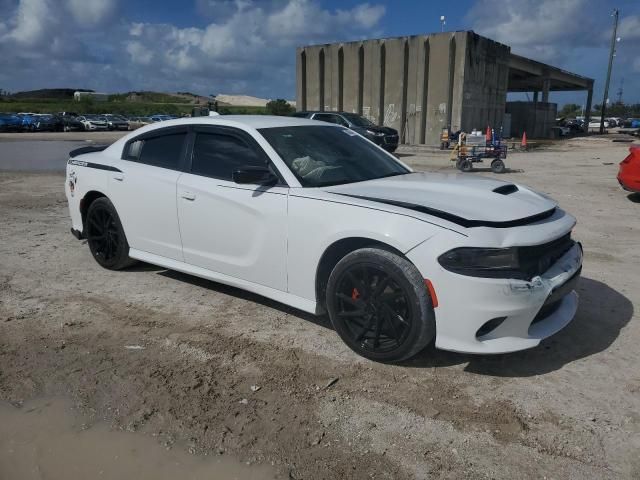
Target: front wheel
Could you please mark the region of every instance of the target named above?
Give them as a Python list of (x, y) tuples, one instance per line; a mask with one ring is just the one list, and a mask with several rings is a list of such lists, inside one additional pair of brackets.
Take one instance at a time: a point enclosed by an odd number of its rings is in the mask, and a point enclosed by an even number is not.
[(506, 169), (505, 163), (500, 159), (496, 159), (491, 162), (491, 169), (494, 173), (499, 174), (504, 173)]
[(336, 266), (330, 275), (326, 291), (327, 308), (332, 324), (344, 342), (359, 355), (381, 362), (397, 362), (410, 358), (423, 349), (435, 337), (435, 320), (431, 300), (426, 289), (424, 280), (415, 266), (405, 258), (391, 252), (377, 248), (363, 248), (346, 255)]
[(101, 197), (92, 202), (87, 213), (85, 231), (90, 249), (95, 260), (104, 268), (114, 270), (122, 269), (136, 262), (128, 256), (129, 246), (117, 212), (110, 200), (105, 197)]

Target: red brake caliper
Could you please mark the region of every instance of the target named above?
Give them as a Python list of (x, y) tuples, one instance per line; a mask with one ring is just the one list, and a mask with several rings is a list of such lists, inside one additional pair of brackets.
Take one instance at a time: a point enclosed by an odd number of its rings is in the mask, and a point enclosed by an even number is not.
[(354, 287), (352, 291), (351, 297), (353, 300), (357, 300), (360, 296), (360, 294), (358, 290)]

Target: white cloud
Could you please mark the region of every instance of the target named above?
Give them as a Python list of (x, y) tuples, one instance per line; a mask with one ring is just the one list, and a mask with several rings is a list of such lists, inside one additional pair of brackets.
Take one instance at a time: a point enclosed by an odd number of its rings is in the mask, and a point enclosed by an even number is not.
[(317, 0), (195, 0), (197, 9), (207, 10), (209, 22), (206, 26), (181, 28), (169, 23), (130, 22), (125, 19), (117, 20), (118, 0), (20, 0), (19, 4), (11, 4), (7, 15), (0, 20), (0, 57), (3, 61), (0, 77), (1, 87), (13, 90), (59, 86), (70, 86), (112, 91), (128, 89), (189, 90), (208, 93), (216, 92), (245, 93), (267, 96), (293, 96), (295, 89), (295, 47), (303, 44), (351, 40), (369, 35), (378, 30), (386, 9), (382, 6), (369, 3), (356, 4), (351, 8), (327, 9)]
[(548, 62), (566, 55), (574, 46), (585, 46), (595, 41), (593, 17), (590, 0), (479, 0), (470, 11), (466, 18), (472, 23), (473, 29), (482, 35), (511, 46), (514, 52)]
[[(630, 42), (640, 40), (640, 15), (633, 15), (631, 16), (623, 16), (620, 22), (618, 30), (618, 35), (623, 42)], [(636, 48), (640, 49), (640, 47), (636, 43)]]
[(372, 6), (368, 4), (363, 4), (355, 7), (351, 13), (357, 24), (364, 28), (371, 28), (377, 25), (385, 13), (385, 7), (381, 5), (376, 5)]
[(86, 27), (95, 26), (111, 19), (116, 11), (117, 1), (113, 0), (66, 0), (67, 8), (79, 25)]
[(54, 28), (56, 23), (55, 13), (51, 9), (48, 0), (22, 0), (19, 5), (12, 22), (13, 26), (8, 28), (8, 33), (5, 40), (12, 40), (24, 47), (33, 47), (38, 46), (46, 40), (48, 36), (48, 32)]

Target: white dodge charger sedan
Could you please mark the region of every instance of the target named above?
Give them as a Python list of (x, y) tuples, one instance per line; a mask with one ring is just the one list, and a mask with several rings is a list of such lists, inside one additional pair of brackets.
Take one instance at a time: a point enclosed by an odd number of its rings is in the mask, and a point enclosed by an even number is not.
[(373, 360), (392, 362), (410, 358), (435, 339), (435, 347), (451, 351), (494, 354), (527, 349), (566, 326), (576, 313), (578, 297), (574, 290), (580, 274), (583, 248), (570, 237), (576, 220), (549, 198), (521, 185), (465, 174), (417, 173), (376, 145), (347, 128), (306, 119), (264, 116), (217, 116), (166, 121), (141, 128), (106, 147), (86, 147), (71, 152), (67, 167), (66, 188), (74, 236), (87, 239), (93, 257), (104, 268), (121, 269), (138, 260), (238, 287), (314, 314), (327, 312), (337, 333), (352, 350)]

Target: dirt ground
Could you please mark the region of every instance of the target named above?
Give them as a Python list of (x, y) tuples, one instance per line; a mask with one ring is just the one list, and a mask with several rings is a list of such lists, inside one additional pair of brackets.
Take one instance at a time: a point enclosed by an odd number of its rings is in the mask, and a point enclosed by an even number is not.
[[(510, 155), (507, 164), (512, 170), (499, 178), (526, 184), (551, 195), (579, 220), (573, 235), (584, 244), (585, 257), (578, 315), (568, 327), (533, 350), (514, 354), (486, 357), (427, 350), (403, 365), (382, 365), (359, 358), (342, 343), (325, 318), (317, 318), (240, 290), (143, 264), (122, 272), (103, 271), (92, 258), (87, 245), (72, 238), (61, 173), (0, 172), (0, 398), (18, 405), (38, 396), (64, 396), (82, 411), (119, 429), (142, 432), (169, 446), (175, 443), (196, 453), (233, 456), (245, 462), (274, 465), (282, 478), (307, 479), (368, 478), (575, 478), (640, 478), (640, 328), (637, 310), (640, 305), (640, 199), (621, 190), (614, 175), (629, 146), (593, 137), (564, 142), (557, 148)], [(419, 170), (455, 172), (445, 155), (405, 155), (401, 158)]]

